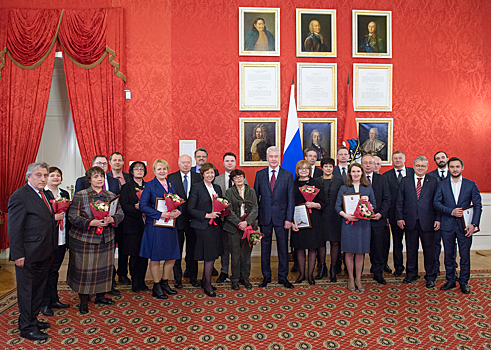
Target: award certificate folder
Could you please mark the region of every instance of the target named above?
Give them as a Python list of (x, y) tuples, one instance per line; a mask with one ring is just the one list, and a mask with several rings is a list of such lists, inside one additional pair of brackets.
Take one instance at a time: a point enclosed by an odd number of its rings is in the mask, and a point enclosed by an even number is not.
[[(154, 218), (154, 222), (153, 226), (170, 227), (175, 227), (175, 220), (173, 219), (164, 219), (160, 218), (162, 219), (156, 220)], [(167, 207), (164, 198), (157, 198), (156, 200), (155, 209), (161, 212), (168, 212)]]
[(310, 216), (309, 215), (308, 210), (305, 204), (302, 204), (295, 206), (294, 215), (294, 222), (298, 229), (306, 228), (311, 228)]
[(353, 214), (355, 211), (357, 207), (359, 201), (361, 197), (361, 193), (354, 193), (350, 194), (343, 194), (343, 211), (348, 214)]

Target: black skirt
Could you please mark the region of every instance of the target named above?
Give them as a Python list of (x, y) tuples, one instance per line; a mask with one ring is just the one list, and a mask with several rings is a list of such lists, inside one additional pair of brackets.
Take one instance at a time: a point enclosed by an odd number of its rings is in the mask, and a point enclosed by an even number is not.
[(212, 261), (217, 259), (222, 253), (223, 248), (222, 247), (221, 230), (220, 226), (211, 225), (205, 229), (194, 229), (196, 234), (196, 246), (194, 260), (199, 261)]

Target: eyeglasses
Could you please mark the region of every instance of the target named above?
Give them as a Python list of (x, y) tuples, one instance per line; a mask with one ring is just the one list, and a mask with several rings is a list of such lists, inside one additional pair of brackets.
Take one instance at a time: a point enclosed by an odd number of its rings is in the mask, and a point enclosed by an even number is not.
[(415, 168), (425, 168), (428, 166), (426, 165), (414, 165)]
[(95, 162), (94, 165), (101, 165), (104, 166), (109, 164), (106, 162)]
[(132, 170), (137, 171), (144, 171), (144, 168), (135, 168)]
[(307, 167), (301, 167), (303, 168), (298, 168), (298, 170), (308, 170), (311, 168)]

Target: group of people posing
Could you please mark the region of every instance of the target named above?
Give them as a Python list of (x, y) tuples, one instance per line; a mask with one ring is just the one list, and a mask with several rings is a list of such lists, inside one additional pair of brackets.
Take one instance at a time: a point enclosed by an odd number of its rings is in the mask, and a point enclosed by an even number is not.
[[(357, 163), (348, 164), (350, 156), (346, 146), (337, 149), (337, 167), (333, 158), (321, 158), (321, 168), (316, 167), (317, 153), (313, 148), (306, 149), (293, 174), (280, 167), (280, 150), (272, 145), (266, 152), (268, 167), (257, 172), (253, 188), (249, 186), (244, 172), (236, 168), (236, 154), (228, 152), (223, 155), (224, 173), (220, 175), (215, 166), (207, 161), (208, 153), (203, 147), (195, 151), (196, 166), (192, 167), (192, 158), (186, 155), (179, 156), (179, 170), (169, 175), (169, 164), (163, 159), (154, 160), (152, 168), (155, 178), (146, 183), (147, 165), (141, 161), (132, 162), (128, 173), (122, 172), (123, 156), (116, 151), (108, 159), (102, 155), (95, 156), (85, 176), (77, 179), (74, 197), (66, 213), (56, 214), (50, 200), (70, 196), (61, 187), (62, 170), (43, 163), (30, 163), (26, 175), (27, 184), (16, 191), (9, 199), (9, 236), (11, 260), (15, 261), (18, 290), (20, 335), (31, 340), (47, 339), (48, 335), (40, 330), (49, 328), (49, 323), (38, 321), (36, 317), (40, 310), (47, 316), (53, 315), (52, 308), (66, 308), (57, 295), (58, 272), (67, 248), (69, 252), (67, 283), (80, 296), (79, 313), (87, 315), (90, 295), (95, 295), (95, 304), (115, 304), (106, 294), (119, 295), (114, 283), (131, 284), (133, 292), (148, 291), (145, 280), (148, 265), (153, 282), (152, 296), (164, 300), (182, 288), (182, 278), (188, 278), (193, 287), (202, 287), (206, 296), (215, 297), (216, 287), (212, 285), (215, 259), (221, 258), (221, 270), (216, 282), (230, 281), (232, 290), (253, 288), (249, 280), (252, 248), (243, 232), (259, 227), (263, 237), (261, 241), (261, 269), (263, 278), (258, 287), (266, 287), (271, 281), (271, 254), (273, 231), (276, 237), (278, 261), (278, 282), (287, 288), (295, 288), (289, 280), (288, 247), (289, 236), (298, 276), (294, 283), (298, 284), (328, 277), (334, 283), (344, 261), (348, 274), (348, 289), (363, 292), (362, 276), (364, 255), (369, 253), (373, 280), (386, 285), (383, 272), (393, 272), (387, 264), (391, 231), (393, 243), (394, 276), (399, 277), (406, 270), (405, 284), (418, 279), (418, 251), (420, 239), (423, 247), (426, 288), (433, 288), (439, 270), (439, 257), (443, 238), (447, 282), (440, 289), (445, 290), (455, 288), (457, 279), (463, 293), (469, 293), (470, 253), (473, 232), (478, 227), (481, 213), (481, 199), (476, 183), (462, 177), (463, 163), (459, 157), (448, 158), (444, 151), (434, 155), (438, 169), (427, 174), (428, 161), (423, 155), (415, 159), (414, 168), (406, 167), (404, 153), (398, 150), (392, 154), (393, 169), (378, 175), (380, 160), (367, 154)], [(375, 213), (371, 220), (360, 220), (343, 207), (343, 195), (357, 193), (372, 204)], [(113, 215), (97, 220), (90, 207), (99, 201), (107, 204), (118, 195), (119, 203)], [(176, 194), (186, 202), (171, 211), (158, 211), (156, 200), (167, 194)], [(294, 212), (297, 205), (305, 205), (310, 211), (310, 228), (299, 228), (294, 222)], [(213, 199), (219, 197), (230, 201), (228, 216), (214, 210)], [(306, 202), (300, 188), (306, 185), (319, 190), (312, 202)], [(472, 205), (474, 212), (471, 223), (464, 227), (462, 218), (464, 209)], [(456, 273), (456, 247), (458, 243), (460, 258), (460, 277)], [(402, 251), (404, 234), (406, 239), (407, 261), (404, 267)], [(330, 268), (326, 263), (326, 241), (330, 242)], [(185, 272), (181, 268), (184, 243), (186, 241)], [(115, 266), (115, 242), (119, 246), (118, 270)], [(203, 261), (203, 273), (198, 283), (198, 261)], [(155, 225), (161, 220), (174, 220), (174, 225)], [(173, 288), (168, 284), (171, 279), (175, 280)], [(319, 274), (314, 276), (316, 262)]]

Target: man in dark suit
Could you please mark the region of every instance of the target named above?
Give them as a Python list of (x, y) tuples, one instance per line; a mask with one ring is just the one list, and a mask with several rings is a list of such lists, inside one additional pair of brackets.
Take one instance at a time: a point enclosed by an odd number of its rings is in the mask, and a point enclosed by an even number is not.
[(304, 159), (308, 161), (309, 161), (310, 164), (312, 169), (311, 173), (311, 177), (315, 179), (316, 178), (320, 177), (324, 174), (323, 173), (321, 169), (315, 166), (315, 164), (318, 160), (317, 156), (317, 152), (314, 148), (310, 147), (304, 150)]
[(402, 283), (410, 283), (418, 278), (418, 252), (420, 239), (423, 248), (426, 285), (426, 289), (435, 287), (436, 272), (434, 254), (434, 243), (435, 233), (440, 227), (440, 222), (441, 214), (433, 207), (433, 201), (438, 185), (438, 180), (431, 176), (425, 176), (428, 168), (428, 159), (423, 156), (418, 156), (414, 162), (414, 176), (407, 176), (401, 180), (399, 188), (399, 193), (396, 204), (396, 216), (398, 225), (401, 230), (405, 230), (406, 250), (406, 277)]
[[(186, 270), (189, 275), (191, 284), (195, 287), (200, 287), (197, 280), (198, 266), (198, 262), (194, 259), (194, 255), (196, 240), (195, 232), (190, 226), (190, 219), (187, 207), (187, 202), (192, 185), (202, 181), (201, 175), (191, 171), (192, 160), (190, 156), (182, 154), (179, 158), (179, 171), (172, 173), (168, 175), (168, 181), (172, 183), (176, 186), (176, 191), (179, 196), (187, 201), (181, 205), (182, 213), (176, 220), (176, 227), (178, 235), (180, 250), (182, 255), (184, 243), (186, 240)], [(181, 259), (176, 259), (173, 269), (175, 282), (175, 288), (182, 289), (182, 282), (183, 274), (181, 264)]]
[[(129, 256), (125, 254), (121, 254), (121, 250), (124, 244), (123, 226), (119, 224), (119, 226), (115, 228), (116, 242), (118, 245), (118, 270), (117, 268), (118, 282), (121, 284), (130, 286), (131, 282), (127, 275), (128, 275), (128, 260)], [(131, 176), (127, 173), (122, 171), (124, 163), (123, 155), (119, 152), (113, 152), (109, 158), (109, 163), (111, 167), (111, 171), (107, 172), (106, 175), (109, 178), (113, 178), (119, 181), (119, 191), (121, 188), (126, 182), (131, 182), (132, 180)]]
[[(427, 174), (436, 178), (440, 181), (444, 180), (449, 176), (447, 162), (448, 164), (448, 157), (445, 151), (437, 151), (434, 156), (434, 160), (437, 166), (436, 169)], [(440, 261), (441, 247), (442, 241), (441, 230), (435, 231), (435, 258), (437, 275), (441, 274), (440, 273)], [(455, 254), (457, 251), (457, 243), (455, 243)], [(456, 262), (456, 268), (458, 267)], [(456, 259), (456, 256), (453, 257)]]
[(348, 162), (350, 157), (349, 150), (346, 146), (341, 146), (337, 149), (336, 156), (338, 163), (338, 165), (334, 168), (333, 172), (333, 176), (342, 178), (344, 185), (346, 182), (346, 178), (349, 166)]
[[(472, 236), (474, 232), (479, 226), (482, 209), (482, 202), (477, 183), (462, 177), (462, 172), (464, 168), (462, 159), (455, 157), (449, 158), (448, 165), (450, 176), (445, 180), (440, 182), (434, 199), (434, 207), (441, 212), (441, 230), (444, 247), (446, 276), (447, 282), (439, 289), (444, 290), (448, 290), (456, 287), (455, 265), (455, 241), (457, 241), (459, 247), (460, 263), (460, 276), (458, 280), (461, 291), (465, 294), (470, 294), (470, 289), (468, 285), (470, 274), (470, 249), (472, 242)], [(464, 209), (472, 205), (474, 214), (465, 228), (462, 219), (464, 213)]]
[[(208, 155), (208, 151), (204, 148), (199, 148), (194, 151), (194, 156), (196, 163), (196, 165), (191, 168), (191, 172), (194, 172), (200, 174), (200, 170), (201, 166), (207, 162)], [(215, 177), (219, 175), (219, 173), (218, 169), (215, 169)]]
[(269, 167), (261, 170), (256, 173), (254, 188), (255, 189), (259, 208), (258, 223), (264, 236), (261, 241), (261, 268), (263, 276), (263, 280), (258, 287), (266, 287), (271, 281), (271, 264), (270, 260), (273, 228), (276, 235), (277, 245), (277, 252), (279, 261), (278, 270), (278, 282), (288, 288), (294, 288), (287, 278), (288, 274), (288, 231), (292, 226), (294, 211), (294, 192), (293, 177), (292, 173), (284, 169), (279, 166), (280, 160), (279, 147), (272, 146), (267, 149), (267, 159)]
[[(115, 194), (115, 195), (119, 195), (120, 191), (120, 188), (118, 180), (112, 177), (106, 176), (105, 181), (103, 188)], [(92, 167), (95, 166), (101, 167), (107, 174), (108, 166), (108, 160), (106, 156), (102, 155), (96, 155), (92, 160)], [(76, 193), (82, 190), (90, 187), (90, 184), (86, 181), (86, 177), (82, 176), (76, 180), (75, 189), (75, 193)]]
[(385, 251), (389, 249), (390, 239), (390, 234), (387, 221), (389, 208), (391, 201), (391, 197), (389, 185), (387, 179), (383, 176), (374, 172), (375, 164), (371, 155), (364, 155), (361, 160), (363, 168), (368, 179), (371, 183), (375, 197), (375, 201), (377, 204), (375, 212), (375, 218), (370, 220), (371, 226), (370, 259), (372, 265), (373, 279), (379, 283), (385, 285), (386, 281), (383, 277), (383, 273), (387, 263), (385, 259)]
[[(407, 176), (412, 177), (414, 176), (414, 169), (405, 166), (405, 154), (401, 151), (395, 151), (392, 155), (392, 162), (394, 167), (383, 174), (388, 179), (391, 196), (391, 204), (389, 210), (389, 221), (392, 234), (393, 246), (394, 276), (398, 277), (401, 276), (404, 270), (403, 257), (403, 244), (404, 230), (397, 225), (396, 212), (396, 203), (399, 192), (399, 185), (403, 178)], [(387, 259), (389, 251), (387, 249), (386, 253)]]
[[(15, 262), (18, 305), (20, 313), (18, 323), (21, 337), (31, 340), (43, 340), (48, 339), (48, 334), (40, 331), (50, 327), (49, 323), (37, 321), (37, 316), (40, 310), (43, 296), (46, 286), (50, 260), (57, 243), (55, 235), (55, 215), (46, 198), (44, 188), (47, 182), (48, 172), (48, 165), (44, 163), (33, 163), (28, 166), (26, 174), (27, 184), (16, 190), (9, 199), (8, 208), (9, 219), (8, 228), (10, 251), (10, 260)], [(62, 219), (64, 214), (58, 214), (57, 219)]]

